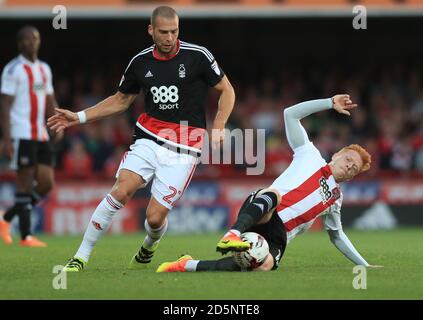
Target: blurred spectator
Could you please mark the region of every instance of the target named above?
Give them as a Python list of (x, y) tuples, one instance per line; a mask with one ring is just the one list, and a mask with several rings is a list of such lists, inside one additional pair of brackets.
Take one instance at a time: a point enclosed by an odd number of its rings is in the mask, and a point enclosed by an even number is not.
[[(274, 175), (282, 171), (292, 155), (284, 134), (283, 109), (293, 104), (310, 99), (328, 97), (340, 92), (347, 92), (360, 106), (353, 110), (350, 117), (342, 116), (332, 113), (319, 113), (302, 121), (312, 140), (321, 151), (326, 160), (330, 160), (331, 155), (342, 146), (352, 143), (359, 143), (367, 147), (372, 155), (373, 168), (368, 175), (380, 174), (384, 172), (403, 173), (415, 169), (423, 174), (423, 75), (420, 64), (409, 64), (400, 63), (387, 66), (363, 66), (352, 69), (337, 66), (327, 67), (315, 66), (311, 67), (285, 66), (272, 70), (272, 77), (268, 76), (268, 70), (255, 74), (253, 79), (241, 79), (232, 83), (237, 90), (237, 98), (235, 108), (226, 126), (230, 129), (266, 129), (266, 169), (265, 174)], [(70, 128), (66, 132), (59, 156), (58, 163), (67, 175), (80, 177), (98, 173), (113, 177), (123, 154), (132, 142), (133, 129), (136, 119), (143, 110), (143, 95), (142, 91), (127, 112), (118, 116), (95, 123)], [(97, 64), (91, 68), (72, 68), (72, 75), (65, 78), (59, 76), (55, 79), (56, 95), (60, 105), (66, 107), (71, 107), (78, 111), (98, 102), (116, 89), (120, 79), (123, 66), (119, 61), (110, 61), (110, 68), (102, 68)], [(197, 174), (208, 177), (216, 177), (244, 173), (245, 164), (239, 165), (208, 165), (197, 168)], [(208, 101), (210, 107), (207, 114), (207, 118), (213, 118), (216, 111), (215, 105), (218, 95), (211, 89)], [(0, 158), (0, 165), (3, 171), (6, 170), (7, 161)], [(232, 144), (233, 160), (235, 153), (235, 144)]]
[(133, 129), (132, 124), (130, 124), (126, 115), (122, 114), (110, 120), (113, 124), (113, 128), (110, 132), (112, 136), (113, 145), (117, 146), (121, 146), (128, 147), (132, 144), (133, 140)]
[(281, 174), (290, 164), (292, 160), (292, 153), (286, 139), (281, 139), (283, 134), (276, 134), (269, 137), (266, 143), (266, 173), (271, 176), (276, 176)]
[(80, 139), (76, 139), (72, 141), (70, 150), (65, 154), (63, 164), (63, 168), (69, 178), (88, 178), (92, 177), (93, 170), (92, 169), (92, 159), (85, 149), (84, 143)]
[[(252, 118), (251, 123), (253, 128), (260, 129), (266, 129), (266, 135), (271, 135), (276, 129), (282, 125), (278, 122), (278, 118), (276, 114), (277, 110), (274, 105), (274, 101), (268, 97), (265, 97), (260, 103), (260, 107), (255, 112)], [(281, 110), (278, 111), (281, 112)]]
[(114, 178), (123, 157), (127, 150), (128, 149), (123, 146), (117, 146), (114, 150), (111, 156), (107, 159), (105, 163), (103, 172), (106, 177), (110, 178)]
[(390, 164), (392, 168), (396, 170), (403, 171), (411, 170), (413, 166), (413, 149), (409, 137), (404, 137), (397, 140), (393, 146), (392, 151), (391, 162)]
[(415, 166), (417, 170), (423, 172), (423, 148), (421, 148), (417, 150), (416, 155), (415, 162)]
[(354, 110), (351, 114), (351, 139), (354, 141), (358, 141), (361, 137), (365, 136), (366, 137), (370, 137), (375, 136), (376, 132), (374, 124), (373, 124), (369, 114), (366, 110), (366, 106), (359, 105), (359, 107)]
[(112, 154), (114, 148), (113, 139), (113, 126), (111, 122), (107, 120), (83, 126), (83, 134), (82, 138), (84, 142), (86, 150), (91, 156), (93, 160), (93, 170), (97, 172), (101, 171), (107, 158)]

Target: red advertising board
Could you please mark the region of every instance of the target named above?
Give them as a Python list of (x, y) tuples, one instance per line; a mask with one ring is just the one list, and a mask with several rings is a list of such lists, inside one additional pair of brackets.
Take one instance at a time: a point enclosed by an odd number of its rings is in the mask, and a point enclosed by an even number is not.
[[(273, 182), (267, 179), (247, 180), (241, 181), (233, 180), (229, 181), (195, 182), (191, 183), (184, 196), (177, 204), (176, 208), (170, 213), (170, 217), (177, 230), (214, 230), (218, 227), (225, 228), (232, 226), (245, 199), (251, 192), (268, 186)], [(98, 204), (110, 190), (110, 183), (90, 183), (60, 182), (43, 205), (44, 213), (44, 231), (51, 234), (80, 234), (84, 232), (91, 216)], [(382, 201), (390, 205), (423, 205), (423, 181), (407, 181), (390, 181), (347, 184), (343, 186), (345, 208), (370, 203), (377, 201)], [(149, 193), (145, 193), (142, 197), (134, 198), (125, 205), (116, 216), (110, 230), (113, 233), (119, 233), (136, 232), (140, 230), (140, 219), (149, 200)], [(204, 223), (204, 220), (219, 218), (222, 222), (218, 226)], [(319, 218), (311, 229), (321, 229), (322, 225)], [(188, 221), (193, 225), (191, 229), (187, 227)], [(223, 210), (227, 216), (226, 220), (222, 215)]]
[(386, 202), (390, 204), (423, 204), (423, 181), (417, 181), (408, 180), (404, 181), (386, 181), (381, 184), (381, 191), (380, 198)]

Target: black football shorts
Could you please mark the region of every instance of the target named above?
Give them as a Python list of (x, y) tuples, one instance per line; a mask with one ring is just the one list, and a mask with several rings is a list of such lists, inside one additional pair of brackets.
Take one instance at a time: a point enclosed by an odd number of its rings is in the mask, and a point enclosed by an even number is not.
[[(271, 218), (267, 223), (263, 224), (258, 224), (245, 231), (248, 232), (253, 232), (257, 233), (261, 235), (265, 238), (268, 243), (269, 247), (269, 251), (272, 255), (274, 259), (274, 265), (272, 269), (273, 270), (277, 269), (280, 261), (285, 251), (287, 243), (287, 238), (286, 231), (284, 225), (282, 221), (275, 211)], [(257, 194), (261, 190), (257, 190), (248, 196), (241, 207), (240, 212), (250, 203), (253, 201)]]
[(50, 141), (42, 141), (30, 140), (18, 139), (14, 141), (14, 152), (11, 163), (11, 168), (15, 170), (26, 167), (31, 167), (40, 164), (51, 166), (55, 165), (54, 164), (54, 157), (52, 147)]

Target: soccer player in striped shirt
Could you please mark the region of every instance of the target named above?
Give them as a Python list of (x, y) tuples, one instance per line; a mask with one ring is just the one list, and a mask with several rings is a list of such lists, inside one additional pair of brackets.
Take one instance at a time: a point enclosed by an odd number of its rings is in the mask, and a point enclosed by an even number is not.
[[(31, 235), (31, 227), (30, 216), (32, 207), (51, 191), (54, 183), (53, 158), (53, 152), (46, 126), (46, 117), (53, 115), (56, 104), (52, 82), (52, 73), (48, 64), (38, 59), (38, 53), (41, 41), (39, 32), (34, 26), (25, 26), (17, 33), (17, 42), (20, 55), (7, 64), (3, 70), (1, 80), (1, 121), (4, 145), (4, 153), (11, 161), (11, 168), (17, 171), (15, 202), (14, 206), (8, 209), (4, 215), (0, 214), (0, 236), (6, 244), (12, 244), (12, 238), (9, 231), (10, 223), (15, 216), (19, 216), (19, 221), (21, 237), (20, 245), (32, 247), (46, 247), (45, 243)], [(54, 139), (60, 139), (63, 134), (59, 133)]]
[[(340, 216), (342, 201), (342, 195), (338, 183), (351, 180), (360, 173), (369, 170), (371, 162), (371, 157), (365, 149), (358, 145), (348, 145), (333, 155), (330, 163), (326, 163), (318, 150), (309, 139), (305, 130), (299, 121), (308, 115), (325, 110), (334, 109), (341, 114), (350, 115), (349, 111), (357, 106), (351, 100), (349, 95), (341, 94), (328, 99), (323, 99), (304, 102), (290, 107), (284, 111), (285, 129), (288, 142), (294, 153), (293, 160), (290, 165), (268, 188), (254, 192), (246, 200), (240, 210), (237, 220), (233, 226), (217, 244), (217, 250), (223, 254), (232, 251), (244, 251), (249, 249), (249, 244), (241, 240), (240, 235), (245, 232), (255, 232), (262, 235), (268, 241), (270, 253), (263, 264), (255, 269), (267, 271), (276, 269), (288, 243), (293, 240), (295, 236), (309, 229), (317, 217), (321, 217), (332, 243), (350, 260), (357, 265), (370, 266), (368, 262), (360, 255), (343, 231)], [(194, 260), (191, 256), (185, 255), (176, 261), (164, 263), (158, 267), (158, 272), (209, 271), (237, 271), (241, 270), (232, 257), (227, 257), (219, 260), (205, 261)]]

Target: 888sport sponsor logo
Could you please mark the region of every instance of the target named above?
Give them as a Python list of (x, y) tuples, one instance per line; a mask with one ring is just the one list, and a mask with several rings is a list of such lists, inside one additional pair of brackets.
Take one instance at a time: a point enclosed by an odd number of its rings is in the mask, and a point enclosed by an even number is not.
[(329, 190), (329, 186), (325, 178), (323, 176), (319, 181), (320, 188), (319, 189), (320, 194), (322, 197), (323, 203), (325, 203), (329, 201), (332, 196), (332, 192)]
[(157, 104), (159, 104), (159, 110), (179, 109), (178, 103), (179, 97), (178, 90), (177, 86), (173, 85), (169, 86), (170, 87), (164, 86), (157, 87), (155, 86), (151, 87), (150, 92), (152, 93), (153, 97), (153, 102)]

